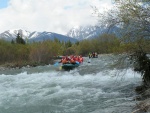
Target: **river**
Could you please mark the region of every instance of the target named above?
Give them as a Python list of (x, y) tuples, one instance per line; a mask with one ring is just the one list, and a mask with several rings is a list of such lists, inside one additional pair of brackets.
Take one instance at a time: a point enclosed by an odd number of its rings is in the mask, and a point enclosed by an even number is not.
[(117, 60), (118, 56), (110, 55), (99, 55), (99, 58), (93, 58), (89, 64), (88, 62), (88, 58), (84, 58), (84, 63), (77, 68), (73, 70), (69, 71), (60, 71), (58, 66), (51, 65), (34, 67), (28, 68), (25, 67), (20, 69), (11, 69), (3, 71), (0, 71), (0, 113), (132, 113), (133, 109), (137, 102), (135, 99), (136, 94), (134, 91), (135, 87), (141, 84), (141, 78), (140, 74), (134, 72), (131, 67), (125, 68), (124, 64), (118, 68), (112, 65)]

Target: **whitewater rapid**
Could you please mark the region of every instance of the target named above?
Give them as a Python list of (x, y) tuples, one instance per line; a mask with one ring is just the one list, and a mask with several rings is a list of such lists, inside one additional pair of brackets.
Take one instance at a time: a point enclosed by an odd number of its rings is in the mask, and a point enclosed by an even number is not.
[(85, 62), (80, 66), (78, 68), (71, 71), (59, 71), (58, 68), (60, 67), (55, 67), (52, 65), (42, 66), (31, 68), (14, 69), (5, 71), (5, 72), (1, 71), (0, 76), (0, 113), (130, 113), (133, 109), (136, 103), (135, 96), (134, 88), (141, 83), (141, 78), (140, 74), (133, 72), (132, 68), (124, 69), (109, 68), (109, 66), (113, 61), (105, 57), (105, 56), (100, 58), (91, 60), (91, 63), (87, 63), (85, 57)]

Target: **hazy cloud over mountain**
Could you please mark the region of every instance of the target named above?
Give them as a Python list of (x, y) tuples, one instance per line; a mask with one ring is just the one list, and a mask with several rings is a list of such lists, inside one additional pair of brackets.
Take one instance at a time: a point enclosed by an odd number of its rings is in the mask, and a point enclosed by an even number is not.
[(8, 3), (7, 7), (3, 8), (0, 9), (0, 32), (11, 29), (25, 29), (31, 31), (47, 31), (65, 34), (73, 27), (77, 25), (85, 25), (89, 24), (92, 25), (96, 23), (97, 19), (92, 16), (92, 11), (93, 13), (91, 6), (97, 6), (101, 8), (102, 10), (105, 7), (109, 8), (111, 3), (111, 0), (10, 0)]

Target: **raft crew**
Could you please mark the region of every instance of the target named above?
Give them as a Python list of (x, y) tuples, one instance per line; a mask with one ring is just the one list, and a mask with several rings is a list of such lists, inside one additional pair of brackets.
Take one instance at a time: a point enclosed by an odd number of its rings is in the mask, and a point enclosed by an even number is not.
[(91, 52), (89, 54), (89, 58), (92, 58), (93, 56)]
[(83, 58), (80, 54), (80, 56), (75, 56), (71, 55), (69, 58), (68, 56), (62, 57), (62, 58), (60, 62), (59, 63), (65, 64), (69, 63), (74, 64), (76, 64), (76, 62), (82, 63), (83, 62)]
[(91, 53), (90, 51), (89, 56), (89, 58), (98, 58), (98, 56), (97, 52), (93, 52)]

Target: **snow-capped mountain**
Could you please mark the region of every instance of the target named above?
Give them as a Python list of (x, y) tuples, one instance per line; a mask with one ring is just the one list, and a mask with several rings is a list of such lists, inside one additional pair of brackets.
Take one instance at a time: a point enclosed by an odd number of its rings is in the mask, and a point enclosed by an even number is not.
[(30, 32), (29, 31), (18, 29), (20, 30), (15, 29), (13, 30), (8, 30), (0, 34), (0, 38), (4, 39), (5, 40), (12, 41), (10, 40), (15, 39), (18, 33), (22, 36), (23, 39), (27, 38), (30, 34)]
[(49, 32), (43, 31), (45, 32), (34, 32), (29, 35), (30, 41), (36, 41), (34, 40), (38, 41), (49, 40), (47, 39), (54, 40), (56, 37), (59, 41), (63, 41), (66, 42), (70, 40), (72, 42), (77, 42), (77, 39), (72, 38), (67, 36), (55, 33)]
[(77, 26), (73, 28), (67, 33), (67, 37), (68, 36), (75, 38), (79, 40), (82, 40), (92, 38), (96, 35), (99, 34), (100, 31), (97, 30), (96, 27), (92, 26), (88, 26), (84, 27), (80, 26)]
[[(72, 37), (78, 40), (90, 39), (95, 38), (99, 36), (104, 33), (107, 33), (108, 31), (108, 29), (96, 26), (83, 26), (85, 27), (81, 26), (77, 26), (73, 28), (67, 33), (67, 36)], [(115, 33), (116, 34), (118, 29), (119, 28), (115, 27), (111, 29), (110, 28), (109, 33)]]
[(18, 33), (22, 36), (23, 39), (29, 39), (27, 40), (31, 42), (35, 41), (33, 42), (48, 40), (54, 40), (55, 38), (61, 41), (62, 41), (66, 42), (70, 40), (72, 42), (77, 42), (77, 39), (72, 38), (68, 36), (63, 35), (55, 33), (49, 32), (43, 31), (45, 32), (35, 32), (37, 31), (31, 32), (24, 30), (18, 29), (20, 30), (9, 30), (4, 32), (0, 34), (0, 38), (5, 40), (10, 41), (13, 39), (15, 40)]

